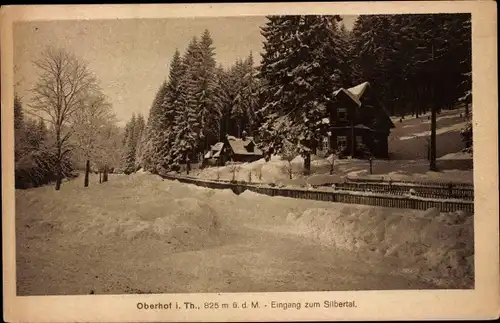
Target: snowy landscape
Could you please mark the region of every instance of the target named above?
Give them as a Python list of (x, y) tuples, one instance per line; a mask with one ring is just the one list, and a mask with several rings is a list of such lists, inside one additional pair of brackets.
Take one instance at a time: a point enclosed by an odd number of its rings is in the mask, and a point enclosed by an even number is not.
[[(420, 15), (286, 16), (107, 21), (37, 22), (19, 24), (15, 30), (15, 93), (14, 104), (16, 212), (16, 267), (18, 295), (49, 295), (372, 290), (430, 289), (474, 289), (474, 188), (473, 165), (470, 14), (424, 14)], [(139, 39), (129, 36), (140, 31), (146, 36)], [(60, 36), (51, 43), (52, 33)]]

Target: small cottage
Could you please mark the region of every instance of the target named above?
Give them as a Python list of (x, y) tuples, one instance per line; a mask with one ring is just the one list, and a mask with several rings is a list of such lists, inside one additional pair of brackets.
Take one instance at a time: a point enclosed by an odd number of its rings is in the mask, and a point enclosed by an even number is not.
[(224, 143), (222, 142), (217, 142), (216, 144), (212, 145), (210, 149), (204, 156), (204, 164), (207, 165), (220, 165), (219, 161), (224, 147)]
[(244, 130), (241, 138), (237, 138), (233, 136), (226, 135), (222, 151), (222, 163), (225, 163), (226, 161), (239, 162), (252, 162), (263, 158), (263, 152), (259, 149), (254, 141), (253, 137), (247, 136)]

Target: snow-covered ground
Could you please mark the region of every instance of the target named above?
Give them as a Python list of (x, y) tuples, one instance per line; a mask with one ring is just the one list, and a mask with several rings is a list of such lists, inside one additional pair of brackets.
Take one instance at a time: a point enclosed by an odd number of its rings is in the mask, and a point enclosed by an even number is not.
[(282, 291), (465, 288), (473, 288), (473, 217), (463, 213), (440, 214), (436, 210), (418, 211), (364, 206), (264, 196), (247, 191), (238, 196), (227, 190), (215, 190), (164, 180), (157, 176), (143, 173), (126, 176), (111, 174), (109, 182), (98, 185), (96, 176), (91, 177), (91, 186), (85, 189), (81, 178), (65, 183), (57, 193), (52, 186), (16, 191), (17, 295), (206, 292), (265, 292)]
[[(460, 122), (462, 123), (457, 123), (450, 126), (440, 128), (436, 130), (436, 135), (438, 135), (450, 132), (458, 132), (465, 127), (466, 123), (467, 122)], [(399, 140), (406, 140), (413, 139), (419, 137), (429, 137), (431, 133), (430, 129), (425, 131), (410, 134), (409, 136), (405, 136), (399, 137)], [(425, 121), (422, 123), (426, 123)]]
[[(428, 142), (430, 135), (430, 126), (429, 114), (419, 116), (419, 118), (411, 117), (406, 117), (400, 122), (399, 118), (392, 119), (396, 127), (391, 130), (389, 138), (389, 151), (391, 155), (391, 159), (404, 160), (427, 159)], [(437, 158), (447, 154), (461, 151), (464, 147), (460, 133), (460, 131), (465, 125), (466, 120), (464, 108), (452, 110), (443, 110), (436, 118), (437, 126), (436, 135)]]
[[(369, 163), (365, 160), (349, 159), (335, 160), (333, 176), (328, 176), (330, 169), (331, 160), (312, 155), (311, 176), (304, 176), (303, 159), (299, 155), (291, 163), (293, 179), (289, 179), (289, 166), (287, 161), (283, 160), (278, 156), (273, 156), (267, 164), (264, 159), (251, 163), (240, 164), (235, 175), (235, 179), (240, 181), (263, 182), (294, 186), (303, 186), (308, 184), (317, 185), (324, 183), (334, 183), (346, 176), (358, 176), (399, 180), (454, 182), (473, 183), (472, 156), (468, 157), (459, 152), (465, 147), (461, 140), (460, 131), (465, 124), (464, 118), (459, 115), (465, 113), (461, 110), (443, 111), (437, 118), (437, 142), (438, 172), (429, 172), (429, 163), (427, 159), (427, 138), (430, 134), (430, 126), (426, 115), (416, 118), (406, 118), (400, 124), (399, 119), (395, 122), (396, 128), (392, 130), (389, 141), (390, 160), (374, 160), (373, 165), (373, 175), (369, 175)], [(216, 179), (229, 180), (233, 179), (231, 167), (212, 167), (194, 170), (189, 174), (205, 179)]]
[[(311, 175), (303, 176), (303, 158), (297, 157), (291, 162), (292, 172), (292, 180), (289, 179), (289, 164), (278, 156), (274, 156), (267, 163), (262, 159), (252, 163), (244, 163), (239, 165), (235, 174), (235, 180), (279, 184), (289, 186), (322, 185), (320, 184), (341, 182), (346, 177), (358, 177), (377, 178), (386, 180), (427, 181), (469, 183), (473, 183), (472, 159), (467, 159), (463, 162), (457, 162), (451, 158), (444, 158), (438, 161), (438, 165), (443, 170), (436, 172), (429, 171), (429, 162), (425, 160), (374, 160), (372, 166), (372, 176), (369, 172), (369, 164), (367, 160), (350, 159), (335, 160), (333, 175), (329, 175), (331, 159), (320, 158), (313, 155), (311, 163)], [(231, 180), (233, 176), (232, 168), (228, 166), (222, 167), (211, 167), (191, 172), (190, 175), (205, 179), (212, 179)]]

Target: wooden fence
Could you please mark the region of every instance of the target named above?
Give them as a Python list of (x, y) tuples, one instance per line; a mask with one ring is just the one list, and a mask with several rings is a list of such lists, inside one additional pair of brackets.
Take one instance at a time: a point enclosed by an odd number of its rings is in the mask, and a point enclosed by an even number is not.
[(342, 190), (360, 191), (367, 192), (388, 193), (394, 195), (404, 195), (409, 194), (410, 190), (412, 190), (416, 196), (431, 198), (438, 198), (447, 199), (448, 198), (474, 200), (474, 190), (471, 188), (457, 187), (452, 184), (447, 186), (435, 185), (420, 185), (405, 183), (365, 182), (346, 182), (344, 183), (336, 184), (335, 187)]
[(385, 183), (398, 184), (402, 185), (405, 184), (409, 186), (432, 186), (448, 188), (451, 184), (453, 188), (457, 188), (472, 189), (474, 188), (474, 184), (470, 183), (448, 182), (413, 181), (399, 180), (391, 180), (383, 178), (378, 178), (356, 177), (347, 177), (347, 181), (350, 182), (376, 183)]
[(232, 183), (225, 181), (217, 181), (203, 180), (195, 178), (172, 175), (165, 175), (161, 177), (172, 180), (177, 180), (182, 183), (192, 184), (203, 187), (215, 189), (230, 189), (236, 194), (240, 194), (247, 190), (257, 193), (270, 196), (275, 196), (322, 201), (385, 207), (424, 210), (431, 208), (436, 208), (443, 212), (451, 212), (461, 210), (474, 213), (474, 202), (469, 200), (447, 199), (428, 198), (416, 196), (404, 196), (390, 195), (378, 193), (336, 190), (314, 189), (269, 187), (269, 186), (244, 183)]

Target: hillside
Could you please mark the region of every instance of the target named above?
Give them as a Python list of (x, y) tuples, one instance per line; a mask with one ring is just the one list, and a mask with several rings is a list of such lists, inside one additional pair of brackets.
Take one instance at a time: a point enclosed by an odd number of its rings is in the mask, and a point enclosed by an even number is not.
[[(402, 160), (414, 160), (427, 158), (427, 140), (430, 139), (430, 112), (417, 118), (405, 118), (401, 123), (398, 118), (394, 118), (395, 129), (392, 129), (389, 139), (389, 150), (391, 159)], [(460, 130), (465, 126), (466, 121), (463, 115), (463, 109), (458, 110), (445, 110), (437, 116), (436, 120), (437, 124), (436, 137), (436, 155), (438, 158), (448, 154), (461, 151), (464, 147), (460, 134)]]

